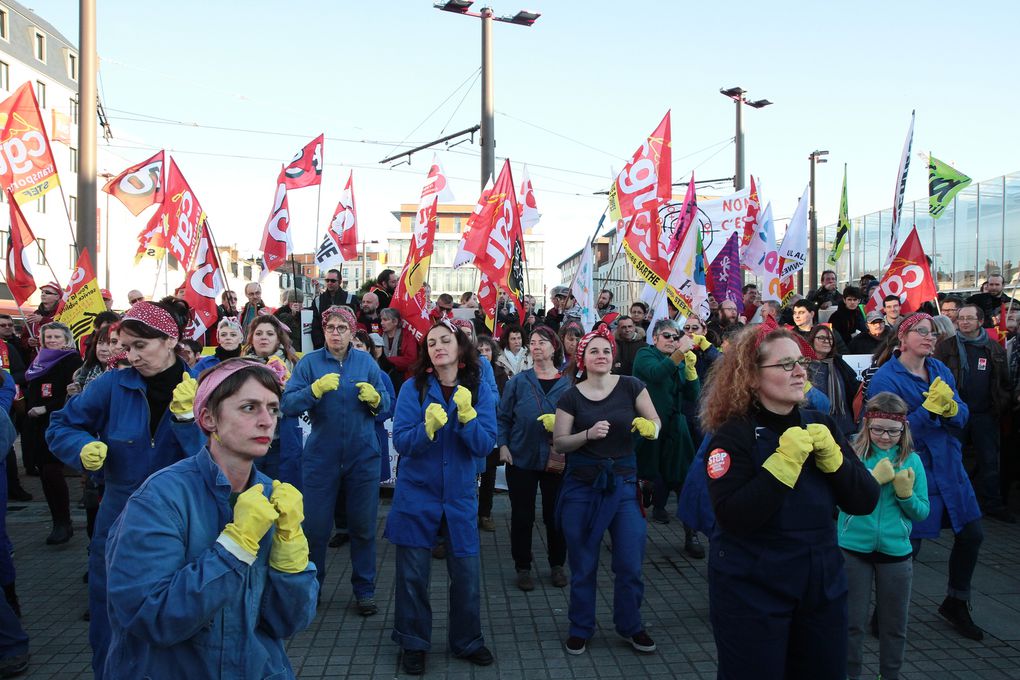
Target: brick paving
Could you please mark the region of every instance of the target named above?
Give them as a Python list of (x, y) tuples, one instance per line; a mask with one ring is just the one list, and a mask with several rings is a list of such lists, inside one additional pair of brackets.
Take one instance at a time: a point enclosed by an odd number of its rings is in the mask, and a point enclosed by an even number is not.
[[(651, 524), (646, 551), (644, 621), (659, 648), (657, 654), (639, 655), (615, 635), (611, 617), (612, 579), (608, 541), (604, 546), (599, 577), (598, 630), (586, 654), (575, 657), (564, 653), (569, 589), (551, 587), (545, 560), (537, 559), (539, 587), (527, 594), (516, 589), (509, 544), (509, 506), (506, 494), (498, 494), (494, 505), (495, 533), (482, 533), (482, 617), (484, 634), (498, 661), (491, 667), (481, 669), (449, 656), (445, 649), (447, 587), (444, 562), (433, 560), (432, 603), (434, 611), (433, 652), (428, 655), (426, 677), (454, 680), (482, 679), (565, 680), (569, 678), (715, 678), (715, 650), (708, 620), (706, 565), (682, 555), (683, 532), (677, 519), (667, 525)], [(908, 647), (902, 678), (1020, 678), (1020, 527), (987, 520), (984, 525), (986, 536), (974, 581), (974, 617), (987, 633), (983, 643), (961, 639), (935, 611), (944, 594), (951, 533), (926, 544), (915, 567)], [(9, 504), (8, 530), (16, 549), (17, 583), (24, 614), (23, 622), (31, 638), (32, 665), (26, 678), (69, 680), (91, 677), (87, 625), (81, 618), (86, 608), (86, 541), (83, 511), (75, 510), (75, 535), (68, 545), (53, 547), (43, 544), (51, 525), (37, 478), (22, 479), (36, 501)], [(393, 611), (394, 548), (381, 537), (378, 544), (378, 615), (362, 619), (353, 608), (347, 547), (330, 549), (323, 603), (311, 627), (288, 643), (290, 657), (299, 678), (393, 678), (400, 675), (397, 647), (390, 639)], [(877, 642), (869, 638), (866, 644), (867, 677), (877, 677)], [(544, 555), (542, 528), (536, 530), (535, 554)], [(383, 499), (379, 527), (380, 537), (389, 502)], [(74, 500), (81, 496), (74, 478), (68, 478)]]

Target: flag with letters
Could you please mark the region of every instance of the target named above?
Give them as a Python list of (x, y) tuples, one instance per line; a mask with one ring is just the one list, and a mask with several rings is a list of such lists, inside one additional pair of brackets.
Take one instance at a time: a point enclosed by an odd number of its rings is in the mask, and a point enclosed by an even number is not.
[(356, 208), (353, 185), (353, 171), (351, 171), (345, 187), (326, 232), (322, 242), (316, 254), (316, 265), (322, 269), (338, 266), (344, 261), (356, 259), (358, 243)]
[(850, 224), (848, 208), (847, 189), (847, 169), (845, 164), (839, 213), (835, 238), (832, 248), (826, 262), (831, 266), (835, 267), (841, 257), (846, 244), (849, 239)]
[(27, 80), (9, 97), (0, 103), (0, 148), (4, 149), (0, 157), (0, 187), (11, 190), (19, 204), (34, 201), (49, 191), (59, 187), (58, 173), (32, 84)]
[(164, 201), (163, 180), (164, 159), (165, 153), (162, 149), (150, 158), (128, 168), (107, 182), (102, 191), (118, 199), (135, 217), (153, 204), (160, 204)]
[(972, 179), (946, 163), (929, 155), (929, 214), (935, 219), (940, 218), (949, 204), (953, 201), (957, 194), (971, 184)]
[(322, 156), (323, 154), (324, 134), (320, 134), (317, 138), (311, 141), (295, 154), (292, 160), (286, 165), (281, 173), (281, 178), (287, 189), (296, 189), (311, 186), (320, 185), (323, 166)]

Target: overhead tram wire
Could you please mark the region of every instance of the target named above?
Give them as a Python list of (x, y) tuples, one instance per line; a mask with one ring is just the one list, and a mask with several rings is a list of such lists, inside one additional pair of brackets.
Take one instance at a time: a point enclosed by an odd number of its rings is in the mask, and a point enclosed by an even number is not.
[(438, 105), (410, 132), (400, 144), (396, 144), (386, 154), (391, 156), (394, 150), (404, 145), (404, 142), (419, 129), (463, 87), (470, 81), (478, 77), (481, 71), (481, 66), (471, 72), (467, 78), (463, 81)]

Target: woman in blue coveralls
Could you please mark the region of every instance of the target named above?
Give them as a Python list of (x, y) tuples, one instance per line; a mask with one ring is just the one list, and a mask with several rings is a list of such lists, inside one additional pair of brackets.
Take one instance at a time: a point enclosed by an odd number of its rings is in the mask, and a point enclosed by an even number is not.
[(476, 494), (478, 465), (493, 449), (496, 439), (496, 392), (494, 384), (483, 375), (478, 353), (463, 331), (444, 318), (428, 331), (410, 379), (400, 389), (394, 414), (393, 438), (400, 460), (392, 507), (384, 534), (396, 547), (395, 602), (393, 640), (402, 647), (402, 668), (409, 674), (423, 674), (426, 654), (431, 648), (432, 615), (429, 597), (431, 550), (441, 535), (449, 545), (447, 568), (449, 579), (449, 648), (455, 655), (481, 667), (493, 664), (494, 658), (483, 642), (480, 617), (480, 568)]
[[(285, 385), (291, 374), (298, 357), (291, 344), (291, 339), (280, 320), (274, 315), (264, 314), (256, 317), (250, 325), (246, 342), (248, 349), (246, 356), (255, 358), (267, 364), (281, 379), (281, 384)], [(269, 452), (254, 463), (260, 472), (274, 479), (289, 483), (300, 489), (302, 485), (301, 468), (302, 438), (297, 417), (283, 416), (280, 420)]]
[(801, 408), (807, 379), (807, 362), (791, 331), (767, 323), (740, 331), (716, 367), (703, 396), (701, 420), (705, 432), (710, 433), (705, 461), (709, 492), (716, 520), (709, 553), (709, 602), (718, 659), (718, 678), (729, 680), (836, 680), (846, 678), (847, 648), (847, 579), (836, 537), (835, 514), (838, 507), (848, 514), (865, 515), (875, 510), (880, 488), (827, 415)]
[(92, 382), (87, 390), (69, 401), (63, 409), (53, 414), (46, 436), (51, 449), (64, 463), (80, 470), (104, 470), (105, 490), (100, 506), (89, 552), (89, 582), (90, 640), (93, 650), (93, 668), (96, 678), (101, 680), (110, 637), (106, 603), (106, 541), (110, 527), (122, 510), (128, 498), (149, 475), (200, 450), (204, 441), (192, 415), (192, 400), (197, 383), (187, 374), (187, 366), (174, 352), (184, 324), (183, 311), (174, 304), (139, 302), (127, 312), (119, 328), (119, 339), (131, 364), (129, 368), (107, 372)]
[(644, 383), (632, 377), (611, 374), (615, 351), (614, 337), (604, 323), (581, 338), (568, 371), (575, 371), (576, 384), (560, 397), (555, 417), (554, 446), (568, 455), (558, 505), (558, 517), (566, 542), (571, 574), (569, 613), (570, 627), (565, 651), (576, 656), (583, 653), (594, 632), (597, 572), (601, 542), (605, 531), (610, 531), (613, 546), (612, 569), (615, 575), (613, 617), (616, 630), (638, 652), (652, 653), (657, 647), (645, 630), (639, 613), (643, 596), (642, 564), (647, 526), (639, 500), (636, 456), (632, 431), (651, 441), (659, 435), (660, 421)]
[(334, 516), (337, 495), (342, 489), (346, 502), (347, 524), (350, 536), (351, 580), (359, 613), (364, 616), (374, 615), (378, 610), (375, 600), (376, 552), (375, 542), (379, 492), (379, 443), (375, 428), (376, 414), (389, 408), (389, 397), (383, 384), (381, 370), (372, 356), (351, 346), (357, 321), (348, 308), (332, 306), (321, 314), (326, 346), (302, 356), (286, 386), (282, 401), (283, 414), (294, 418), (307, 410), (311, 425), (311, 432), (305, 444), (302, 459), (303, 492), (307, 500), (306, 524), (312, 560), (316, 565), (320, 588), (324, 582), (326, 551)]
[(219, 678), (225, 680), (295, 678), (282, 641), (307, 627), (314, 617), (318, 585), (302, 529), (303, 505), (301, 493), (293, 486), (262, 475), (253, 464), (270, 448), (278, 417), (281, 388), (276, 373), (250, 359), (231, 359), (202, 374), (193, 405), (201, 429), (209, 435), (208, 445), (194, 456), (153, 474), (131, 497), (110, 531), (108, 547), (108, 581), (112, 639), (106, 665), (106, 678)]
[(909, 424), (928, 482), (930, 513), (924, 521), (914, 522), (911, 537), (915, 557), (920, 550), (922, 538), (938, 538), (942, 528), (950, 527), (955, 535), (949, 559), (947, 594), (938, 611), (965, 637), (976, 640), (983, 639), (983, 630), (972, 621), (969, 609), (971, 582), (983, 536), (980, 508), (962, 461), (962, 450), (957, 434), (966, 424), (969, 414), (968, 407), (959, 397), (952, 374), (946, 365), (930, 356), (937, 340), (931, 316), (923, 313), (915, 313), (901, 320), (897, 330), (899, 348), (874, 374), (868, 387), (869, 397), (882, 392), (893, 392), (907, 403)]

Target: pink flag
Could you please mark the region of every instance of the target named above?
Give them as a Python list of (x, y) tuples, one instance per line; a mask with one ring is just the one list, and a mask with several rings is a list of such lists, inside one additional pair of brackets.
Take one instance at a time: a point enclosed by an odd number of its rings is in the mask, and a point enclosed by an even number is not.
[(721, 303), (726, 300), (731, 300), (735, 302), (739, 311), (743, 313), (743, 301), (741, 281), (738, 240), (740, 236), (735, 230), (711, 263), (709, 268), (708, 283), (709, 289), (717, 301)]
[(671, 254), (678, 248), (684, 237), (687, 230), (693, 222), (697, 214), (697, 201), (694, 175), (693, 171), (691, 177), (685, 196), (679, 216), (676, 220), (673, 233), (668, 248), (668, 253)]

